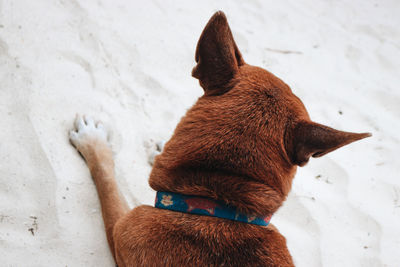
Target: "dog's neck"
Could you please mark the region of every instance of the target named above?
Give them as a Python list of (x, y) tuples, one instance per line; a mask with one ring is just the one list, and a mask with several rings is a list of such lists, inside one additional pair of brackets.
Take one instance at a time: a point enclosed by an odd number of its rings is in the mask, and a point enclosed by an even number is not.
[[(149, 180), (150, 186), (157, 191), (163, 191), (174, 192), (182, 194), (202, 196), (214, 199), (236, 207), (241, 212), (248, 214), (253, 214), (259, 216), (264, 216), (267, 214), (273, 214), (282, 204), (286, 197), (288, 192), (283, 192), (279, 189), (260, 181), (250, 179), (242, 176), (221, 171), (209, 171), (197, 168), (184, 168), (168, 169), (163, 166), (162, 159), (156, 160)], [(273, 181), (278, 179), (270, 179)]]

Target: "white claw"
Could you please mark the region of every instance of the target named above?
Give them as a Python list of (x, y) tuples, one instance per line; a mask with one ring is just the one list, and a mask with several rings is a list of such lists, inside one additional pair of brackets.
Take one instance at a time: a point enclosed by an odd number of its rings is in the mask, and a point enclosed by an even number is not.
[(83, 116), (77, 115), (75, 121), (75, 129), (79, 131), (79, 130), (83, 129), (86, 125), (82, 117)]
[(76, 139), (77, 137), (77, 132), (75, 130), (71, 130), (69, 133), (71, 139)]
[(165, 143), (165, 141), (160, 141), (156, 143), (154, 148), (155, 150), (151, 152), (151, 153), (148, 159), (149, 164), (152, 166), (154, 165), (155, 157), (161, 154), (163, 150)]
[(160, 141), (156, 143), (156, 147), (157, 151), (162, 152), (165, 145), (165, 141)]
[(84, 116), (84, 119), (87, 125), (92, 127), (96, 127), (95, 126), (94, 120), (90, 117)]
[(77, 132), (75, 130), (71, 130), (69, 133), (69, 134), (70, 139), (73, 143), (74, 141), (77, 137)]
[(101, 130), (104, 130), (104, 126), (101, 122), (97, 122), (96, 127), (97, 128)]

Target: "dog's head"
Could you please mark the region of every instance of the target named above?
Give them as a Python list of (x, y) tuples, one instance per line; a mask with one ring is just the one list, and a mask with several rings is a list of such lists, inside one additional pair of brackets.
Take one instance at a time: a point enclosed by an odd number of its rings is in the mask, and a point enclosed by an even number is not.
[[(192, 71), (192, 76), (198, 79), (205, 92), (204, 98), (209, 98), (215, 100), (216, 109), (210, 111), (210, 117), (224, 119), (224, 113), (229, 113), (231, 119), (227, 118), (231, 123), (224, 131), (228, 132), (235, 128), (239, 136), (243, 134), (253, 142), (277, 146), (292, 164), (302, 166), (306, 164), (310, 157), (320, 157), (342, 146), (369, 136), (369, 133), (353, 133), (338, 131), (323, 125), (311, 121), (303, 104), (299, 98), (293, 94), (289, 86), (266, 70), (246, 64), (234, 40), (224, 12), (218, 11), (210, 20), (203, 31), (197, 46), (195, 59), (198, 65)], [(274, 153), (274, 151), (264, 151), (268, 153)]]
[(197, 63), (192, 72), (193, 76), (198, 79), (205, 92), (178, 125), (172, 138), (167, 144), (159, 162), (170, 168), (190, 168), (229, 173), (267, 184), (285, 196), (288, 192), (297, 166), (304, 166), (311, 157), (319, 157), (340, 147), (371, 135), (367, 133), (362, 134), (339, 131), (311, 121), (306, 109), (301, 101), (283, 81), (264, 69), (246, 64), (234, 40), (224, 12), (217, 12), (210, 20), (203, 31), (197, 46), (195, 59)]

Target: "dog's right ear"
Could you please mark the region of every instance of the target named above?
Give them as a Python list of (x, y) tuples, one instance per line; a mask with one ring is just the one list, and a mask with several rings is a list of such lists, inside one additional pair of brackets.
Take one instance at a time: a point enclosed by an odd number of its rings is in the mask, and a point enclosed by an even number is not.
[(239, 66), (245, 64), (240, 52), (238, 49), (229, 26), (225, 14), (221, 11), (219, 11), (213, 15), (204, 29), (197, 44), (195, 59), (197, 64), (192, 71), (192, 76), (200, 80), (200, 84), (204, 90), (206, 95), (216, 95), (225, 93), (229, 88), (229, 82), (239, 70)]
[(295, 127), (289, 131), (285, 137), (285, 145), (292, 163), (303, 167), (308, 161), (310, 157), (320, 157), (343, 146), (364, 138), (372, 136), (370, 133), (356, 133), (340, 131), (311, 121), (302, 121), (297, 123)]

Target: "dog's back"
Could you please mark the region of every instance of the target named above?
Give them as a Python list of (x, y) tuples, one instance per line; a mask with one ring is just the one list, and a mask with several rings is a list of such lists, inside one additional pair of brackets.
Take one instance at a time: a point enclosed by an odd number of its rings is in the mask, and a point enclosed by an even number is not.
[(119, 221), (114, 230), (116, 256), (119, 267), (128, 266), (250, 266), (293, 266), (291, 257), (286, 247), (285, 238), (271, 225), (265, 227), (212, 217), (181, 213), (167, 210), (163, 210), (148, 206), (141, 206), (134, 209), (130, 214)]

